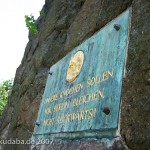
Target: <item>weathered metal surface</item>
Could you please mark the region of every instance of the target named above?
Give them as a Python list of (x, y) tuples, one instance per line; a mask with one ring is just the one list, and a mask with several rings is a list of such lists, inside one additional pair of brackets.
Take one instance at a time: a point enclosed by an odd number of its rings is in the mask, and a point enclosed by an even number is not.
[[(118, 119), (120, 102), (121, 94), (122, 80), (123, 76), (126, 52), (128, 33), (129, 19), (129, 10), (128, 10), (122, 14), (103, 28), (97, 33), (77, 47), (70, 53), (56, 64), (50, 68), (50, 73), (48, 77), (47, 82), (43, 96), (41, 105), (39, 111), (37, 121), (39, 125), (35, 127), (34, 134), (58, 133), (61, 132), (72, 132), (90, 130), (107, 130), (116, 129), (118, 125)], [(79, 51), (84, 53), (76, 57), (76, 53)], [(74, 74), (71, 73), (74, 71)]]

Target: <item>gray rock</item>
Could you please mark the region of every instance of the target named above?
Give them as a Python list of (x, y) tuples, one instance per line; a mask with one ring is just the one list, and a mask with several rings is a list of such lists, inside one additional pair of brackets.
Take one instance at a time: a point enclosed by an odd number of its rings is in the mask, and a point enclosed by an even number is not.
[[(150, 90), (149, 86), (150, 70), (150, 49), (149, 51), (150, 43), (150, 30), (149, 26), (150, 22), (149, 11), (150, 5), (150, 1), (146, 0), (122, 0), (118, 1), (102, 0), (78, 0), (74, 1), (58, 0), (46, 0), (43, 9), (45, 14), (36, 21), (40, 32), (35, 36), (29, 35), (29, 42), (27, 45), (21, 65), (17, 68), (14, 84), (10, 98), (2, 117), (0, 119), (0, 133), (2, 137), (4, 134), (6, 139), (13, 139), (17, 138), (23, 140), (28, 140), (31, 136), (33, 132), (34, 126), (45, 85), (49, 67), (50, 67), (63, 57), (76, 46), (78, 45), (116, 17), (126, 9), (132, 5), (132, 20), (129, 38), (128, 57), (127, 56), (126, 74), (123, 82), (122, 95), (120, 134), (121, 132), (120, 138), (108, 139), (104, 142), (100, 139), (80, 139), (68, 140), (58, 139), (53, 141), (48, 145), (44, 145), (44, 147), (37, 146), (37, 149), (41, 148), (60, 150), (58, 149), (67, 150), (83, 150), (115, 149), (114, 150), (121, 149), (148, 150), (150, 146), (150, 119), (149, 115), (150, 111), (149, 107), (150, 105)], [(29, 145), (5, 145), (3, 150), (14, 150), (29, 149)], [(5, 132), (9, 124), (8, 134)]]

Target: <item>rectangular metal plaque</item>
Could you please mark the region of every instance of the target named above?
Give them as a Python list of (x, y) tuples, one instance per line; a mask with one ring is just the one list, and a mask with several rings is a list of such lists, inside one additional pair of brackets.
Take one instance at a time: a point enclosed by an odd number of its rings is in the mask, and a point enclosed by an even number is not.
[(127, 45), (128, 36), (129, 16), (129, 10), (128, 10), (122, 14), (99, 31), (90, 38), (74, 49), (65, 57), (57, 63), (50, 68), (50, 72), (47, 81), (41, 104), (38, 114), (37, 122), (37, 126), (35, 127), (34, 134), (58, 133), (63, 132), (73, 132), (89, 130), (107, 130), (116, 129), (118, 125), (118, 119), (120, 102), (121, 94), (122, 80), (123, 76)]

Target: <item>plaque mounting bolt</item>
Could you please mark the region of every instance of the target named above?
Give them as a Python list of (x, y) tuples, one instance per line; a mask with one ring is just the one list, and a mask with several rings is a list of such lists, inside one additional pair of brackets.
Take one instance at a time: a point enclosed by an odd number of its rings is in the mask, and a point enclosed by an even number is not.
[(119, 31), (121, 27), (119, 24), (114, 24), (114, 29), (115, 27), (116, 31)]
[(38, 122), (34, 123), (38, 126), (40, 126), (40, 122)]
[(49, 71), (49, 75), (52, 75), (54, 73), (50, 72)]
[(110, 111), (109, 107), (105, 107), (101, 110), (107, 115), (109, 115)]

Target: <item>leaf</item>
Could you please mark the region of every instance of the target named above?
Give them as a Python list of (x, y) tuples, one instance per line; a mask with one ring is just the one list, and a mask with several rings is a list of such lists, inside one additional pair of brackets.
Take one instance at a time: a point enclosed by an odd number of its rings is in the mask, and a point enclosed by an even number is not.
[(37, 26), (35, 22), (34, 16), (31, 14), (30, 16), (26, 15), (25, 16), (26, 27), (27, 27), (30, 32), (34, 35), (38, 33)]

